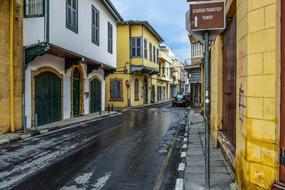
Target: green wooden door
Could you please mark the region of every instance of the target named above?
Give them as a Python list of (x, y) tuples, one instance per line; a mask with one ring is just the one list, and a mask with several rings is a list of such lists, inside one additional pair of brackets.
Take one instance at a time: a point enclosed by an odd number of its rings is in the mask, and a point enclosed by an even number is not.
[(44, 72), (35, 77), (35, 114), (37, 114), (38, 118), (38, 124), (39, 126), (54, 122), (61, 120), (61, 112), (62, 108), (61, 97), (62, 97), (61, 92), (62, 85), (61, 84), (61, 79), (55, 74), (51, 72)]
[(91, 89), (90, 96), (90, 111), (91, 113), (98, 112), (100, 111), (101, 107), (101, 84), (99, 80), (97, 79), (93, 79), (95, 80), (92, 80), (90, 84), (91, 86), (90, 91)]
[(79, 116), (80, 114), (80, 79), (81, 81), (80, 77), (80, 73), (78, 69), (76, 68), (73, 73), (73, 116)]

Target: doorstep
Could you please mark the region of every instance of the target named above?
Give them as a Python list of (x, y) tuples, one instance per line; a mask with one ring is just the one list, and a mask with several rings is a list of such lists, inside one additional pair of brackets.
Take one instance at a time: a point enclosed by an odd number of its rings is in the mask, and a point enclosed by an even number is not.
[(41, 126), (37, 128), (31, 128), (27, 130), (27, 133), (25, 133), (21, 130), (16, 132), (17, 133), (11, 133), (0, 135), (0, 145), (17, 141), (29, 138), (29, 137), (33, 136), (50, 132), (55, 130), (60, 129), (85, 122), (95, 120), (101, 119), (107, 117), (117, 115), (121, 113), (115, 111), (109, 112), (105, 111), (107, 112), (98, 113), (94, 113), (83, 116), (71, 118), (63, 120), (49, 124)]

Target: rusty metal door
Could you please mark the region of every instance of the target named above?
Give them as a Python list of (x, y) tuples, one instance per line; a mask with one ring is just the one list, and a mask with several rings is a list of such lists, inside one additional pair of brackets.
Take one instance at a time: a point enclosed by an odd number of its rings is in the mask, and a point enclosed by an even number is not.
[(223, 46), (223, 116), (222, 120), (223, 126), (223, 133), (227, 138), (230, 142), (232, 146), (234, 151), (236, 143), (236, 18), (234, 17), (232, 21), (228, 27), (224, 35)]
[(282, 156), (280, 160), (280, 181), (281, 183), (285, 183), (285, 1), (283, 0), (281, 2), (281, 28), (281, 107), (280, 126), (280, 156)]

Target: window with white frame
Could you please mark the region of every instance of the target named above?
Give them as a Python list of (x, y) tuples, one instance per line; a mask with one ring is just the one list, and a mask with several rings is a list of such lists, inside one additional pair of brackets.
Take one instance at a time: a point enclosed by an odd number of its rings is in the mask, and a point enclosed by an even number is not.
[(66, 27), (76, 33), (78, 33), (78, 0), (66, 0)]
[(44, 0), (27, 0), (23, 1), (25, 2), (25, 17), (37, 17), (44, 16)]
[(196, 44), (192, 44), (192, 57), (194, 58), (198, 57), (202, 57), (202, 45), (199, 43), (194, 43)]

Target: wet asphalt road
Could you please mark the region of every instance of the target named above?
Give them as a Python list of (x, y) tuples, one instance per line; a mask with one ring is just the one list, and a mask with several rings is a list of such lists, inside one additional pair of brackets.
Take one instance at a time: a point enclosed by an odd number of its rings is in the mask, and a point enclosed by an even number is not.
[(157, 108), (152, 108), (141, 110), (135, 110), (129, 111), (118, 118), (113, 118), (114, 120), (120, 127), (107, 136), (100, 139), (100, 146), (105, 148), (97, 154), (95, 153), (92, 161), (74, 175), (61, 189), (65, 190), (80, 189), (87, 189), (97, 190), (101, 189), (112, 190), (152, 190), (166, 155), (159, 154), (159, 147), (162, 138), (165, 134), (168, 128), (173, 124), (177, 123), (185, 110), (184, 108), (173, 108), (168, 105)]
[(152, 190), (159, 173), (163, 162), (166, 156), (158, 152), (161, 140), (170, 126), (179, 122), (186, 108), (172, 108), (170, 104), (165, 104), (146, 108), (129, 110), (120, 115), (100, 120), (82, 124), (71, 128), (36, 137), (23, 141), (6, 145), (0, 147), (0, 189), (39, 189), (43, 190), (48, 189), (60, 189), (99, 190), (103, 189), (110, 190)]

